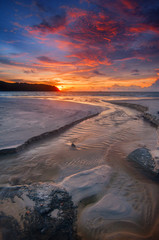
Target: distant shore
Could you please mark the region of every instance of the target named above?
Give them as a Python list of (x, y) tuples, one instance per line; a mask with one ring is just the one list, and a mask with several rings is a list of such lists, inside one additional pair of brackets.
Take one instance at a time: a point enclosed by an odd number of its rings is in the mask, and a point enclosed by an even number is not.
[(57, 92), (60, 91), (57, 87), (45, 84), (37, 84), (21, 83), (10, 83), (2, 81), (0, 81), (0, 91), (53, 91)]

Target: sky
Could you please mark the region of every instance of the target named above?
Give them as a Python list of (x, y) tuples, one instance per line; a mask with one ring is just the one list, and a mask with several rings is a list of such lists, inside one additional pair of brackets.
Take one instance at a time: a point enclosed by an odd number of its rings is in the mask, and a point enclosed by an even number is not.
[(132, 91), (149, 90), (159, 90), (159, 0), (51, 0), (4, 0), (0, 4), (0, 80), (11, 82), (43, 83), (57, 86), (60, 90), (83, 91), (113, 91), (128, 90)]

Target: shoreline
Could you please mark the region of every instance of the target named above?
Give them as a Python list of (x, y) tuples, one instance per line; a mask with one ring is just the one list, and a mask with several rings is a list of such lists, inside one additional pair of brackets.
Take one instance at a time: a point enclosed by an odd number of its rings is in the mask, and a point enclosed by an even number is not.
[[(37, 158), (32, 158), (33, 152), (28, 156), (29, 161), (19, 168), (19, 161), (27, 160), (22, 157), (18, 159), (18, 153), (15, 157), (18, 168), (14, 173), (11, 164), (11, 179), (3, 167), (3, 162), (8, 166), (8, 161), (2, 161), (2, 170), (6, 175), (6, 183), (11, 185), (5, 185), (0, 188), (1, 212), (1, 225), (7, 234), (5, 239), (12, 239), (11, 235), (17, 236), (17, 239), (24, 239), (28, 240), (33, 237), (37, 239), (52, 238), (76, 240), (85, 239), (90, 236), (88, 239), (103, 239), (103, 230), (106, 237), (113, 236), (114, 239), (119, 237), (121, 239), (125, 237), (138, 236), (134, 239), (142, 238), (149, 239), (147, 238), (157, 239), (158, 234), (156, 225), (157, 221), (155, 217), (148, 214), (150, 212), (158, 214), (158, 183), (147, 180), (148, 173), (144, 171), (146, 176), (138, 178), (138, 169), (131, 171), (131, 163), (123, 164), (126, 160), (125, 155), (122, 151), (122, 147), (128, 139), (135, 141), (139, 139), (137, 145), (148, 136), (151, 140), (151, 138), (147, 131), (141, 138), (131, 138), (131, 133), (135, 132), (135, 125), (141, 124), (147, 126), (141, 130), (148, 128), (155, 133), (156, 129), (143, 122), (141, 118), (138, 122), (131, 120), (134, 115), (141, 115), (134, 111), (110, 105), (112, 112), (103, 114), (96, 118), (91, 121), (102, 120), (98, 123), (92, 125), (87, 134), (94, 131), (96, 128), (98, 135), (91, 135), (91, 140), (97, 139), (95, 146), (93, 141), (86, 141), (84, 147), (89, 142), (92, 148), (83, 155), (82, 150), (78, 151), (74, 151), (70, 144), (75, 137), (69, 137), (70, 141), (64, 140), (67, 144), (65, 150), (61, 144), (59, 150), (63, 152), (63, 155), (56, 154), (57, 158), (53, 155), (49, 159), (46, 153), (50, 154), (48, 149), (38, 152)], [(77, 120), (74, 113), (74, 123), (67, 123), (65, 118), (65, 126), (53, 130), (32, 138), (26, 141), (24, 148), (32, 144), (37, 141), (58, 135), (76, 124), (99, 114), (98, 108), (89, 112), (89, 104), (83, 113), (83, 118)], [(68, 162), (61, 172), (62, 180), (55, 182), (51, 178), (48, 180), (41, 177), (44, 173), (54, 175), (52, 158), (54, 158), (60, 169), (64, 162)], [(98, 166), (94, 166), (94, 159), (100, 160), (102, 158), (94, 153), (98, 150), (92, 151), (99, 142), (103, 143), (100, 148), (104, 162), (98, 161)], [(25, 170), (31, 177), (40, 175), (40, 181), (37, 177), (35, 182), (28, 182), (27, 178), (21, 179)], [(84, 160), (92, 163), (77, 171), (75, 167), (81, 166)], [(62, 176), (63, 172), (72, 167), (73, 165), (75, 172), (68, 171), (68, 175)], [(90, 125), (89, 121), (84, 123), (83, 130)], [(80, 127), (75, 136), (80, 138), (79, 131), (83, 132)], [(140, 159), (142, 153), (133, 154)], [(52, 145), (52, 152), (55, 151), (57, 145)], [(113, 138), (108, 142), (104, 140), (111, 136)], [(45, 166), (44, 171), (41, 171), (43, 161)], [(57, 161), (62, 156), (64, 156), (63, 161)], [(50, 160), (50, 164), (46, 164), (45, 159)], [(119, 228), (114, 228), (118, 220)], [(78, 112), (82, 111), (83, 105), (81, 105)], [(128, 129), (122, 136), (122, 131)], [(72, 163), (70, 156), (75, 160)], [(129, 141), (125, 148), (132, 142)], [(135, 104), (136, 108), (141, 105)], [(154, 230), (150, 227), (155, 225)], [(78, 150), (78, 143), (75, 142)], [(108, 148), (108, 155), (105, 154)], [(41, 162), (39, 157), (42, 154)], [(116, 125), (119, 121), (121, 125)], [(70, 154), (66, 154), (70, 149)], [(78, 163), (79, 155), (81, 159)], [(35, 172), (31, 172), (34, 167)], [(104, 138), (99, 137), (103, 134)], [(127, 122), (123, 121), (127, 118)], [(101, 130), (99, 126), (103, 126)], [(131, 130), (129, 126), (133, 126)], [(106, 135), (109, 130), (108, 137)], [(139, 136), (141, 132), (137, 132)]]
[(131, 103), (126, 100), (117, 100), (119, 101), (113, 100), (115, 101), (108, 101), (109, 103), (121, 106), (126, 107), (137, 110), (138, 111), (142, 113), (142, 115), (141, 116), (150, 123), (154, 126), (158, 128), (159, 126), (159, 116), (157, 119), (157, 116), (150, 113), (149, 111), (149, 107), (147, 106), (146, 106), (139, 104), (135, 103), (138, 101), (141, 101), (139, 100), (134, 101), (136, 100), (131, 100)]
[[(143, 171), (148, 173), (150, 175), (149, 176), (153, 177), (158, 180), (159, 178), (159, 149), (158, 145), (153, 148), (150, 149), (146, 146), (135, 149), (127, 156), (127, 160), (134, 163), (135, 165), (136, 163), (138, 167), (140, 166)], [(110, 103), (129, 108), (134, 109), (140, 112), (141, 113), (141, 117), (152, 125), (152, 127), (155, 127), (157, 132), (158, 131), (159, 125), (159, 120), (158, 101), (156, 105), (156, 100), (145, 100), (133, 100), (125, 101), (127, 100), (124, 100), (120, 101), (109, 101)], [(138, 104), (139, 101), (142, 104)]]
[(8, 148), (0, 149), (0, 156), (17, 153), (25, 149), (32, 144), (33, 144), (41, 140), (45, 140), (58, 135), (68, 130), (68, 129), (81, 122), (94, 117), (100, 114), (100, 112), (93, 114), (77, 120), (59, 128), (48, 132), (45, 132), (39, 135), (31, 137), (31, 138), (26, 141), (22, 144), (14, 148)]

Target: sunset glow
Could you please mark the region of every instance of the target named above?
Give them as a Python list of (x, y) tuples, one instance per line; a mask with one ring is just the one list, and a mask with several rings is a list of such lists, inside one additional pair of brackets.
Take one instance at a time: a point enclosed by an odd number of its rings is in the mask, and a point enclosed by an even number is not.
[(60, 90), (83, 91), (131, 90), (150, 90), (159, 89), (158, 79), (159, 71), (159, 1), (155, 0), (116, 0), (112, 1), (96, 0), (83, 0), (75, 1), (71, 0), (53, 1), (38, 0), (18, 1), (7, 0), (1, 3), (0, 13), (1, 18), (0, 63), (0, 80), (13, 82), (43, 83), (57, 86)]

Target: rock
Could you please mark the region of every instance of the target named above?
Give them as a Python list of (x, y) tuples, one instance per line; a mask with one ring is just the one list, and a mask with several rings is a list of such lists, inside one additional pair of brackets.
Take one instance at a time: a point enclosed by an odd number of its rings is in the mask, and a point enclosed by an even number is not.
[(76, 148), (76, 146), (73, 142), (71, 145), (72, 148)]
[(149, 121), (150, 123), (156, 127), (158, 127), (159, 125), (159, 120), (158, 116), (150, 114), (151, 113), (146, 112), (144, 114), (143, 112), (143, 117), (144, 119)]
[(80, 202), (101, 194), (109, 183), (112, 176), (112, 168), (106, 165), (102, 165), (92, 169), (80, 172), (71, 176), (65, 178), (62, 182), (57, 185), (49, 183), (43, 184), (34, 184), (27, 186), (22, 186), (0, 187), (0, 240), (28, 240), (32, 239), (37, 240), (51, 239), (62, 240), (75, 240), (79, 239), (77, 232), (77, 227), (76, 223), (77, 219), (77, 206)]
[(59, 213), (59, 209), (54, 209), (51, 213), (51, 217), (53, 218), (57, 218)]
[(156, 166), (155, 161), (150, 151), (146, 148), (139, 148), (135, 150), (128, 155), (128, 160), (132, 161), (138, 164), (147, 171), (156, 175), (158, 175), (158, 169), (156, 169)]
[(77, 213), (70, 196), (66, 191), (54, 185), (48, 184), (34, 184), (34, 185), (14, 187), (8, 187), (0, 188), (0, 240), (28, 240), (32, 239), (37, 240), (49, 239), (68, 240), (75, 240), (79, 239), (76, 233), (76, 221)]

